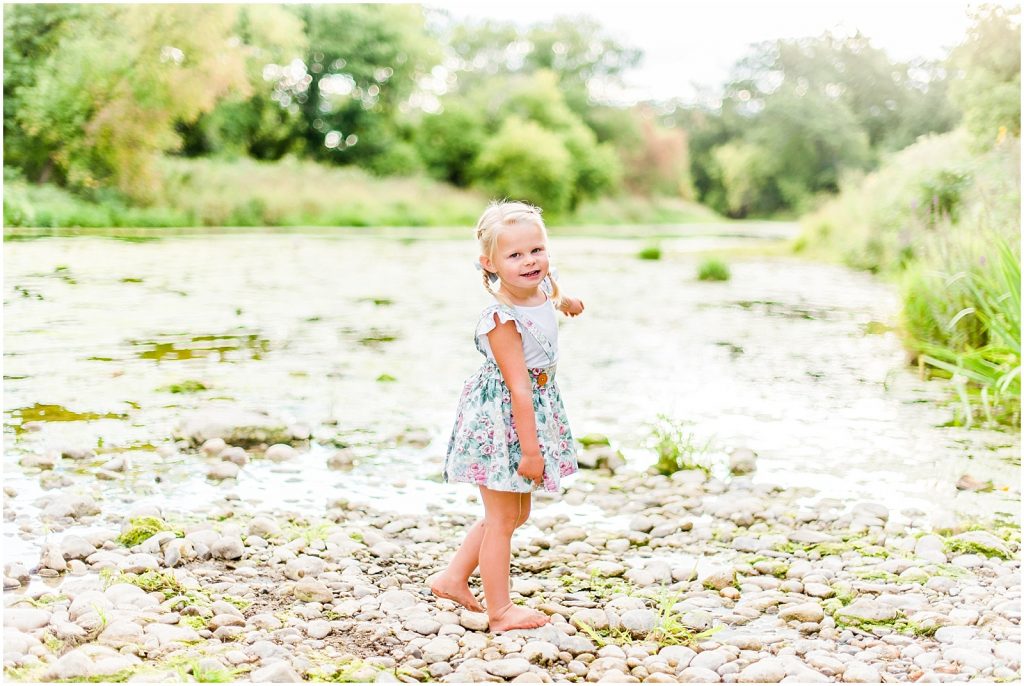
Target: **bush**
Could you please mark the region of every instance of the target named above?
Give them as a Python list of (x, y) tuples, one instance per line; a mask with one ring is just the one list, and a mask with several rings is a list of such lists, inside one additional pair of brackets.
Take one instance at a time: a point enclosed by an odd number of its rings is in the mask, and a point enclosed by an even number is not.
[(715, 258), (708, 258), (701, 262), (698, 269), (698, 279), (704, 281), (725, 281), (730, 279), (730, 272), (728, 267), (722, 260)]
[(483, 117), (471, 108), (453, 101), (445, 104), (443, 112), (425, 116), (415, 133), (414, 143), (430, 174), (440, 180), (450, 182), (461, 187), (467, 186), (471, 179), (471, 169), (484, 144)]
[(669, 475), (683, 469), (698, 469), (710, 475), (711, 470), (706, 457), (711, 442), (710, 438), (704, 445), (698, 445), (695, 434), (685, 429), (685, 422), (671, 419), (666, 414), (657, 414), (657, 421), (653, 424), (650, 439), (658, 457), (655, 467), (660, 474)]
[(662, 253), (660, 246), (655, 244), (647, 246), (641, 249), (637, 256), (641, 259), (646, 260), (660, 260)]
[(555, 215), (567, 210), (575, 182), (570, 155), (559, 136), (533, 122), (525, 121), (511, 116), (484, 147), (473, 169), (474, 184), (490, 193), (540, 205), (549, 214)]

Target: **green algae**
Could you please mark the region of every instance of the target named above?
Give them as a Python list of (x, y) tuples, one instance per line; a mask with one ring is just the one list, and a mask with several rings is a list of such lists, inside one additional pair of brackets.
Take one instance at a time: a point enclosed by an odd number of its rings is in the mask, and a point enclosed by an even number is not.
[(37, 403), (29, 407), (18, 408), (8, 411), (11, 417), (19, 422), (13, 425), (16, 433), (20, 434), (24, 432), (23, 424), (27, 422), (53, 422), (76, 421), (90, 421), (100, 419), (127, 419), (129, 415), (117, 413), (75, 412), (61, 405)]
[(154, 360), (158, 362), (178, 360), (203, 359), (214, 356), (218, 357), (221, 362), (226, 361), (228, 353), (239, 351), (246, 351), (252, 360), (262, 360), (264, 354), (270, 351), (270, 341), (257, 333), (240, 333), (236, 334), (205, 334), (189, 336), (185, 334), (168, 334), (158, 340), (129, 340), (129, 344), (139, 349), (135, 356), (145, 359)]
[(181, 382), (172, 384), (156, 389), (159, 392), (168, 392), (174, 394), (198, 393), (210, 389), (203, 382), (196, 380), (189, 379)]
[(601, 445), (610, 446), (610, 441), (607, 435), (596, 433), (591, 433), (578, 438), (578, 442), (586, 448), (592, 445)]
[(118, 536), (116, 540), (122, 545), (129, 548), (144, 542), (157, 533), (164, 531), (172, 531), (176, 537), (183, 537), (185, 531), (173, 528), (160, 518), (151, 516), (130, 519), (130, 529)]

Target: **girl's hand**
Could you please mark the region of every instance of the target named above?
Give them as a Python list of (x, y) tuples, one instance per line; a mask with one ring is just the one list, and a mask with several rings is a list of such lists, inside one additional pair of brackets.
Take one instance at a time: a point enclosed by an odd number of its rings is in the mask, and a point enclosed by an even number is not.
[(560, 308), (567, 316), (577, 316), (583, 312), (584, 308), (583, 302), (578, 299), (570, 297), (565, 297)]
[(543, 482), (544, 462), (542, 457), (538, 455), (532, 456), (523, 456), (517, 469), (517, 473), (527, 479), (535, 482), (540, 486)]

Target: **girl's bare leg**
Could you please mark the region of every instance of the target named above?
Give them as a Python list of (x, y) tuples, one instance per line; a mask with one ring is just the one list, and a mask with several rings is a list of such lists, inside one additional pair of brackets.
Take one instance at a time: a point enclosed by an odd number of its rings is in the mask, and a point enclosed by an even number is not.
[(527, 629), (539, 627), (549, 622), (550, 618), (544, 613), (513, 604), (510, 598), (510, 582), (509, 578), (511, 547), (510, 540), (523, 507), (523, 498), (529, 499), (531, 494), (525, 494), (492, 490), (482, 486), (480, 488), (485, 509), (485, 522), (479, 557), (479, 562), (491, 632), (498, 632), (516, 629)]
[[(483, 612), (484, 609), (469, 589), (468, 580), (479, 565), (480, 549), (484, 534), (485, 519), (480, 519), (469, 529), (463, 542), (446, 569), (434, 578), (430, 585), (431, 590), (435, 595), (453, 600), (473, 611)], [(529, 518), (531, 499), (530, 494), (520, 494), (523, 498), (516, 524), (516, 529)]]

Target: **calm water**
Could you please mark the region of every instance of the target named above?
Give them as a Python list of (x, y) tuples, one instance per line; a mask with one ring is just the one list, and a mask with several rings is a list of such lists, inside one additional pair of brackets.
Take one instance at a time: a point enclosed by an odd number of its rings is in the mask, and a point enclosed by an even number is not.
[[(105, 516), (141, 502), (157, 502), (185, 516), (232, 492), (257, 509), (285, 506), (315, 518), (329, 500), (340, 496), (416, 513), (433, 504), (470, 511), (472, 487), (439, 484), (440, 468), (462, 382), (481, 362), (472, 338), (479, 311), (489, 302), (473, 264), (476, 253), (472, 240), (408, 240), (268, 234), (171, 238), (142, 243), (96, 238), (47, 239), (5, 244), (4, 336), (5, 484), (19, 491), (3, 529), (7, 549), (36, 560), (39, 477), (17, 466), (21, 455), (71, 445), (125, 451), (132, 464), (123, 481), (99, 481), (85, 465), (63, 461), (74, 490), (101, 497)], [(907, 367), (896, 335), (881, 325), (895, 323), (899, 306), (895, 291), (864, 273), (787, 258), (730, 257), (732, 280), (722, 284), (697, 282), (695, 250), (753, 241), (744, 237), (665, 239), (662, 261), (638, 261), (639, 240), (553, 237), (552, 250), (566, 291), (585, 300), (586, 313), (578, 319), (561, 318), (558, 379), (575, 434), (606, 433), (638, 470), (654, 459), (644, 443), (658, 412), (686, 421), (700, 442), (712, 440), (712, 459), (722, 461), (735, 446), (758, 452), (757, 481), (810, 487), (808, 503), (823, 497), (870, 499), (898, 510), (968, 514), (1016, 513), (1019, 506), (1019, 435), (942, 426), (952, 415), (941, 381), (922, 381)], [(149, 446), (168, 443), (176, 422), (198, 409), (230, 403), (308, 424), (315, 433), (310, 453), (289, 464), (249, 463), (236, 484), (215, 485), (205, 479), (205, 462), (196, 456), (159, 457)], [(42, 432), (15, 432), (38, 404), (102, 417), (88, 420), (46, 422)], [(330, 436), (352, 444), (363, 460), (349, 472), (325, 468)], [(959, 492), (953, 484), (964, 472), (997, 485), (991, 493)], [(551, 508), (582, 518), (601, 516), (595, 507), (551, 503)], [(430, 437), (429, 445), (417, 448), (396, 438), (409, 429)], [(193, 380), (208, 388), (196, 393), (171, 393), (170, 386)]]

